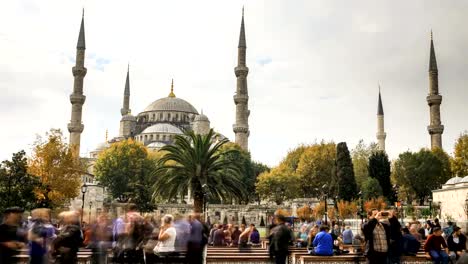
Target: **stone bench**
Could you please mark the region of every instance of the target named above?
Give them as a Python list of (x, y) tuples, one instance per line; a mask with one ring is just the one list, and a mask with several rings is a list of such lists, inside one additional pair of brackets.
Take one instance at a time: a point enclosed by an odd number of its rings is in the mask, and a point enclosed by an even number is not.
[[(78, 263), (81, 264), (90, 264), (92, 259), (92, 254), (78, 254), (77, 259), (78, 257)], [(29, 262), (29, 255), (27, 254), (18, 254), (20, 255), (15, 255), (14, 257), (16, 260), (18, 264), (28, 264)]]
[(267, 255), (263, 256), (249, 255), (242, 255), (234, 256), (230, 255), (220, 256), (212, 256), (208, 255), (206, 259), (207, 264), (208, 263), (213, 263), (234, 264), (270, 264), (272, 263), (270, 257)]
[[(316, 256), (299, 256), (299, 262), (297, 263), (304, 264), (327, 264), (331, 263), (350, 264), (365, 264), (366, 260), (364, 256), (352, 255), (351, 256), (347, 255), (342, 255), (340, 256), (332, 256), (328, 257)], [(400, 259), (402, 264), (432, 264), (432, 261), (427, 259), (421, 255), (416, 256), (404, 256)]]

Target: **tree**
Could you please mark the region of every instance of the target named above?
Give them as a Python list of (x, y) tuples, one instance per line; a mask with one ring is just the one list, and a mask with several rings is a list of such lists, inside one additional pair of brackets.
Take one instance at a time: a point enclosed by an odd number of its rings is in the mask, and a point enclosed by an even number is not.
[(337, 208), (338, 214), (343, 220), (347, 218), (355, 217), (358, 211), (358, 207), (356, 202), (352, 201), (347, 201), (341, 200), (337, 202)]
[(37, 206), (37, 199), (35, 193), (38, 188), (40, 188), (40, 183), (39, 178), (28, 173), (27, 159), (25, 156), (25, 151), (21, 151), (13, 154), (12, 159), (3, 161), (0, 166), (0, 198), (0, 211), (8, 207), (17, 206), (24, 208), (26, 210), (31, 210)]
[(300, 177), (296, 174), (292, 172), (289, 168), (282, 164), (268, 172), (263, 172), (258, 178), (256, 186), (256, 190), (258, 195), (263, 199), (275, 202), (277, 205), (281, 205), (284, 200), (298, 198), (300, 191)]
[(382, 210), (386, 209), (387, 205), (387, 204), (385, 201), (384, 197), (380, 197), (376, 198), (373, 198), (364, 202), (364, 209), (368, 212), (372, 209)]
[(391, 165), (387, 155), (384, 151), (379, 151), (372, 153), (369, 159), (369, 163), (368, 168), (370, 178), (375, 178), (379, 183), (382, 189), (382, 193), (384, 197), (388, 199), (390, 202), (394, 202), (396, 200), (391, 182), (391, 168), (390, 170)]
[(361, 190), (364, 183), (369, 176), (368, 167), (370, 155), (378, 150), (378, 145), (374, 143), (371, 143), (367, 146), (362, 139), (359, 142), (351, 152), (355, 178), (357, 184), (359, 189)]
[(313, 211), (311, 207), (310, 209), (310, 206), (306, 204), (304, 204), (304, 205), (296, 210), (297, 217), (302, 221), (308, 221), (312, 218), (313, 214)]
[(353, 165), (350, 155), (349, 151), (345, 142), (342, 142), (337, 145), (336, 163), (337, 179), (337, 193), (339, 198), (346, 201), (350, 201), (354, 199), (358, 193), (357, 186), (354, 174)]
[(447, 181), (450, 176), (446, 175), (444, 171), (446, 169), (444, 163), (431, 151), (426, 149), (422, 149), (418, 152), (414, 153), (408, 151), (400, 154), (398, 159), (395, 163), (393, 177), (395, 181), (400, 187), (400, 194), (402, 191), (407, 198), (409, 203), (414, 199), (418, 199), (420, 204), (422, 205), (425, 199), (430, 196), (432, 190), (440, 188), (441, 185)]
[(69, 147), (64, 141), (62, 133), (59, 129), (51, 129), (46, 135), (46, 139), (39, 136), (33, 146), (33, 152), (32, 157), (29, 161), (28, 173), (39, 177), (40, 185), (36, 190), (36, 195), (38, 198), (41, 207), (54, 208), (62, 206), (71, 199), (78, 197), (80, 182), (80, 177), (84, 172), (84, 166), (73, 155), (73, 153)]
[(460, 135), (456, 142), (454, 149), (454, 157), (452, 163), (452, 169), (454, 174), (460, 177), (468, 176), (468, 131), (466, 131)]
[(367, 200), (375, 198), (382, 196), (383, 191), (377, 179), (373, 178), (368, 178), (364, 183), (362, 189), (362, 193), (363, 199)]
[(330, 179), (335, 178), (335, 169), (336, 145), (332, 142), (326, 144), (323, 140), (321, 143), (312, 145), (306, 148), (301, 156), (297, 169), (297, 173), (300, 177), (300, 184), (302, 191), (303, 197), (316, 197), (322, 193), (321, 187), (325, 184), (330, 188)]
[(435, 148), (431, 150), (432, 152), (437, 158), (441, 163), (442, 168), (442, 172), (439, 179), (436, 181), (444, 183), (448, 179), (452, 178), (453, 174), (451, 166), (452, 160), (452, 158), (444, 151), (440, 148)]
[(222, 200), (227, 200), (232, 198), (245, 199), (245, 186), (242, 180), (242, 164), (225, 158), (237, 151), (233, 149), (221, 151), (221, 147), (229, 141), (226, 138), (217, 142), (215, 132), (211, 129), (207, 135), (197, 135), (191, 131), (187, 131), (184, 135), (176, 135), (174, 145), (166, 145), (161, 149), (167, 152), (160, 160), (158, 168), (153, 172), (157, 179), (154, 185), (154, 193), (162, 196), (168, 199), (174, 198), (178, 195), (183, 196), (190, 190), (193, 196), (195, 212), (202, 212), (203, 204), (205, 197), (210, 198), (218, 198)]
[(97, 178), (101, 184), (107, 188), (113, 198), (121, 202), (130, 202), (136, 204), (140, 211), (152, 211), (154, 208), (154, 203), (152, 200), (152, 192), (150, 186), (153, 184), (152, 173), (156, 166), (157, 159), (158, 155), (149, 155), (148, 150), (140, 143), (134, 141), (131, 139), (127, 139), (113, 144), (107, 149), (99, 155), (94, 168)]
[(285, 158), (282, 160), (280, 164), (282, 164), (291, 170), (291, 171), (296, 172), (300, 161), (301, 157), (306, 149), (309, 147), (305, 145), (300, 145), (294, 149), (289, 151)]

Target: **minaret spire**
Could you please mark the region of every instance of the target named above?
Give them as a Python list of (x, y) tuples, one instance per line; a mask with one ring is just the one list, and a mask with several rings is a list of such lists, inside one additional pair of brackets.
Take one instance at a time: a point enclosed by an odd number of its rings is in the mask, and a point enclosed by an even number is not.
[(121, 110), (121, 115), (124, 116), (130, 113), (130, 89), (129, 70), (129, 63), (128, 66), (127, 73), (124, 91), (124, 95), (123, 106)]
[(381, 92), (380, 83), (379, 86), (379, 91), (378, 102), (377, 121), (377, 126), (378, 124), (377, 131), (377, 137), (379, 150), (384, 151), (385, 151), (385, 144), (386, 134), (384, 128), (384, 114), (382, 101), (381, 96)]
[(176, 97), (174, 93), (174, 82), (172, 78), (171, 83), (171, 90), (169, 96), (170, 97)]
[(73, 92), (70, 96), (70, 101), (72, 105), (71, 118), (70, 122), (68, 125), (68, 129), (70, 133), (70, 146), (76, 158), (79, 158), (80, 150), (80, 144), (81, 134), (84, 130), (84, 126), (82, 123), (82, 107), (84, 103), (86, 98), (83, 94), (83, 80), (88, 70), (84, 66), (86, 45), (85, 44), (84, 16), (84, 8), (82, 17), (77, 46), (75, 65), (72, 69), (74, 80)]
[(245, 36), (244, 15), (244, 7), (242, 13), (241, 27), (240, 32), (238, 50), (238, 64), (235, 68), (235, 74), (237, 78), (237, 84), (236, 93), (234, 96), (234, 100), (236, 107), (236, 122), (233, 126), (233, 130), (235, 134), (235, 142), (240, 145), (242, 149), (248, 151), (248, 138), (250, 133), (249, 129), (248, 120), (250, 113), (248, 106), (248, 98), (247, 77), (249, 69), (246, 65), (246, 40)]
[(428, 104), (430, 108), (430, 124), (427, 128), (431, 138), (431, 148), (442, 148), (442, 134), (445, 127), (441, 124), (440, 109), (440, 105), (442, 101), (442, 97), (439, 93), (438, 84), (438, 69), (436, 59), (432, 30), (431, 31), (430, 55), (429, 64), (429, 94), (426, 99)]

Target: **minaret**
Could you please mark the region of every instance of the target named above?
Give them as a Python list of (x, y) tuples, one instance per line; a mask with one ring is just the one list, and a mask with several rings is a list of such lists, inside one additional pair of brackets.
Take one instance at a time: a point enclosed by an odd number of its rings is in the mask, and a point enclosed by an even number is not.
[(384, 114), (381, 96), (380, 89), (380, 84), (379, 86), (379, 93), (378, 102), (377, 121), (377, 126), (378, 124), (377, 131), (377, 137), (379, 150), (384, 151), (385, 151), (385, 144), (386, 134), (384, 128)]
[(129, 66), (128, 66), (126, 79), (124, 93), (123, 108), (122, 106), (121, 111), (122, 117), (120, 122), (119, 137), (127, 139), (127, 138), (132, 137), (135, 130), (136, 124), (136, 119), (137, 118), (132, 115), (131, 116), (130, 103), (130, 91), (129, 70)]
[(430, 108), (430, 124), (427, 128), (429, 133), (431, 137), (431, 149), (438, 148), (442, 149), (442, 134), (445, 127), (441, 124), (440, 111), (440, 105), (442, 101), (442, 97), (439, 93), (438, 84), (438, 71), (435, 52), (434, 47), (432, 31), (431, 32), (430, 60), (429, 63), (429, 94), (426, 99), (428, 104)]
[(233, 130), (235, 134), (235, 142), (240, 145), (242, 149), (248, 151), (248, 139), (250, 131), (249, 130), (248, 120), (250, 112), (248, 109), (248, 100), (247, 77), (249, 70), (246, 64), (246, 42), (244, 24), (244, 8), (242, 11), (242, 16), (240, 33), (238, 49), (238, 64), (235, 68), (235, 74), (237, 78), (237, 84), (236, 93), (234, 96), (234, 100), (236, 107), (236, 122), (233, 126)]
[(82, 123), (82, 107), (84, 103), (86, 98), (83, 94), (83, 80), (88, 70), (84, 67), (85, 53), (86, 46), (85, 45), (84, 17), (84, 9), (81, 24), (78, 41), (77, 42), (76, 62), (74, 67), (72, 68), (72, 72), (74, 77), (74, 81), (73, 92), (70, 96), (70, 101), (72, 105), (72, 110), (70, 123), (68, 125), (68, 129), (70, 133), (70, 146), (74, 153), (75, 157), (79, 157), (80, 151), (80, 136), (84, 129), (84, 125)]
[(124, 93), (123, 107), (121, 110), (121, 115), (124, 116), (130, 113), (130, 111), (131, 111), (129, 106), (130, 102), (130, 92), (129, 73), (129, 64), (128, 66), (126, 79)]

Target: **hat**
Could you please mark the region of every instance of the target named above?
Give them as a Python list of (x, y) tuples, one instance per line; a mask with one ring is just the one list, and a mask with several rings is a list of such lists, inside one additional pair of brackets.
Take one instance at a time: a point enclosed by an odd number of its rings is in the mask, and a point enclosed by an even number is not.
[(454, 232), (456, 232), (460, 230), (461, 228), (457, 226), (456, 225), (453, 229)]
[(3, 212), (4, 214), (19, 213), (23, 213), (24, 211), (25, 210), (19, 207), (8, 207), (10, 208), (6, 208)]

